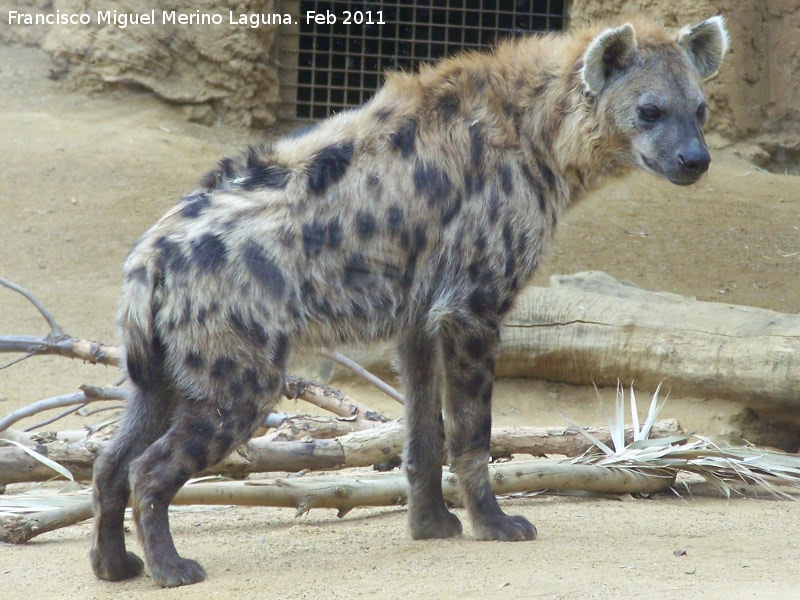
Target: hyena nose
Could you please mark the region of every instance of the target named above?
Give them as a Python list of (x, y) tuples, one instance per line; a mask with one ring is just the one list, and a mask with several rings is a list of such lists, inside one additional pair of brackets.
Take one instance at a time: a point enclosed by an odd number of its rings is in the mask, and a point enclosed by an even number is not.
[(699, 144), (697, 147), (688, 149), (678, 154), (678, 158), (681, 170), (685, 173), (691, 175), (700, 175), (704, 173), (708, 170), (711, 158), (706, 148)]

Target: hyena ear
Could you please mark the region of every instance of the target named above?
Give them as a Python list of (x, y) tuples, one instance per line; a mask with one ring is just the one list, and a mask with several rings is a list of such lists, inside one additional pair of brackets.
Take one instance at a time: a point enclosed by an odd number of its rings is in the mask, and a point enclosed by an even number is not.
[(723, 16), (715, 16), (704, 21), (697, 25), (682, 29), (678, 37), (677, 42), (687, 53), (702, 79), (707, 79), (717, 73), (722, 59), (729, 48), (729, 36), (725, 26), (725, 22)]
[(585, 93), (598, 94), (600, 91), (616, 71), (622, 70), (628, 65), (638, 46), (634, 29), (629, 23), (616, 28), (607, 29), (590, 42), (583, 56), (583, 66), (580, 71)]

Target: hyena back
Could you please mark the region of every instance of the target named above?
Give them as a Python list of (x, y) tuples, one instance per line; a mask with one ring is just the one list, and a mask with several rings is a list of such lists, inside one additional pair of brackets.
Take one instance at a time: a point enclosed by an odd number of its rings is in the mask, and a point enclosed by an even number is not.
[(396, 336), (407, 398), (405, 467), (409, 483), (409, 524), (413, 538), (443, 538), (461, 534), (460, 520), (445, 507), (441, 487), (442, 461), (448, 455), (478, 540), (531, 540), (537, 531), (524, 517), (504, 515), (492, 492), (488, 476), (491, 395), (501, 320), (534, 267), (563, 209), (604, 180), (638, 166), (680, 185), (694, 182), (707, 170), (710, 160), (702, 134), (707, 110), (701, 81), (715, 74), (728, 45), (722, 18), (716, 17), (674, 34), (645, 21), (500, 43), (492, 52), (464, 54), (411, 74), (391, 74), (382, 90), (363, 107), (337, 115), (305, 133), (234, 160), (227, 159), (139, 240), (127, 258), (120, 317), (132, 394), (118, 432), (97, 461), (94, 480), (95, 521), (91, 559), (96, 576), (115, 581), (140, 574), (144, 562), (124, 548), (123, 513), (129, 499), (150, 575), (162, 586), (196, 583), (206, 576), (200, 564), (178, 556), (169, 531), (167, 508), (176, 491), (189, 479), (245, 443), (281, 395), (287, 358), (293, 348)]

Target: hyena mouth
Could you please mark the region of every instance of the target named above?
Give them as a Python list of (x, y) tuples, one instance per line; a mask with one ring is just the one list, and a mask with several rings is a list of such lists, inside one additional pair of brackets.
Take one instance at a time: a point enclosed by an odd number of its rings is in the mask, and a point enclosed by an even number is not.
[(702, 177), (702, 173), (698, 173), (697, 175), (689, 175), (685, 173), (681, 173), (677, 175), (665, 172), (650, 161), (649, 161), (645, 155), (640, 153), (640, 158), (645, 167), (651, 172), (667, 179), (670, 183), (681, 186), (688, 186), (694, 184)]

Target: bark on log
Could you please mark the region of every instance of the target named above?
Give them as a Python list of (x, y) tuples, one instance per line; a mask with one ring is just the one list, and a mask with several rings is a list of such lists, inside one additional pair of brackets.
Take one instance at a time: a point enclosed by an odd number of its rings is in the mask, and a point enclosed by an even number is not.
[[(222, 474), (232, 477), (243, 477), (251, 473), (276, 472), (295, 472), (305, 470), (334, 470), (349, 467), (372, 466), (400, 456), (403, 446), (403, 424), (395, 421), (332, 439), (289, 442), (275, 442), (256, 437), (205, 474)], [(536, 456), (551, 454), (577, 455), (589, 448), (590, 444), (577, 430), (570, 428), (509, 427), (492, 429), (492, 453), (495, 458), (512, 454), (530, 454)], [(79, 482), (91, 480), (92, 466), (100, 447), (98, 442), (66, 443), (56, 437), (31, 448), (66, 467)], [(50, 480), (56, 476), (52, 470), (16, 446), (0, 448), (0, 485), (7, 484)], [(656, 421), (650, 438), (673, 436), (680, 431), (676, 420)], [(593, 435), (607, 443), (610, 437), (607, 428), (585, 428)], [(633, 435), (628, 428), (627, 435)]]
[(586, 385), (610, 386), (635, 380), (640, 389), (655, 388), (663, 379), (665, 388), (681, 394), (741, 401), (763, 412), (784, 412), (796, 414), (800, 401), (800, 317), (762, 309), (699, 301), (671, 294), (648, 292), (618, 281), (605, 274), (596, 272), (571, 276), (553, 276), (550, 288), (529, 287), (524, 291), (504, 324), (497, 370), (498, 376), (528, 377)]

